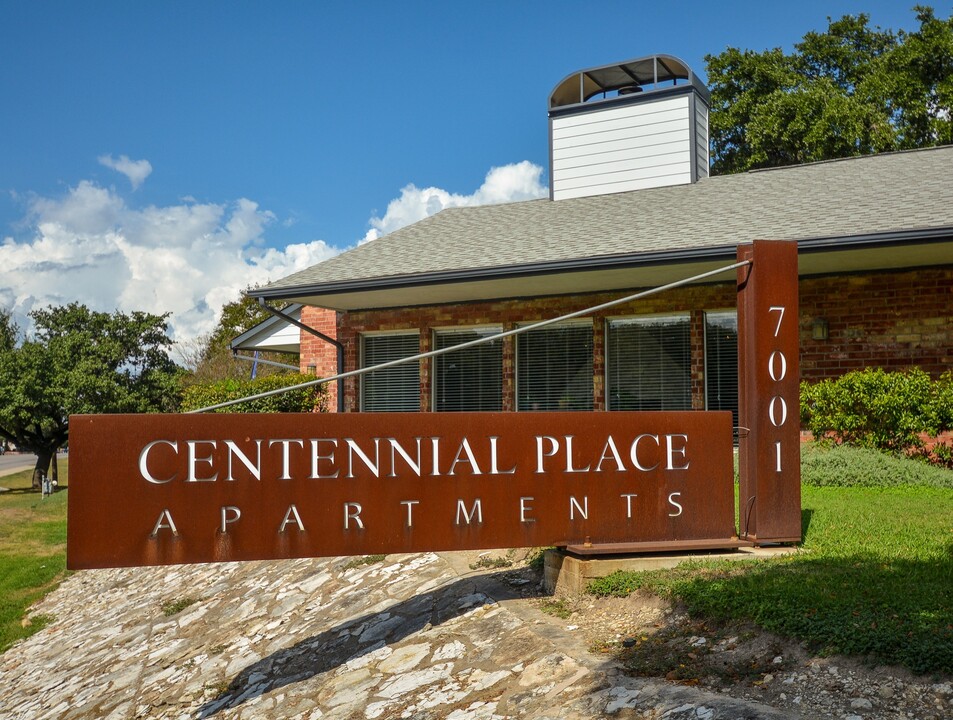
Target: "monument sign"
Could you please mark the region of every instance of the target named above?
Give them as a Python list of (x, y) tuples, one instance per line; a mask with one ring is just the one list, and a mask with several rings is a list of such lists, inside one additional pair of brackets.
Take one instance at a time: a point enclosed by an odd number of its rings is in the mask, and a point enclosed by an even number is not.
[(797, 375), (797, 257), (794, 243), (764, 243), (741, 247), (741, 258), (751, 263), (739, 270), (739, 351), (742, 375), (741, 410), (741, 540), (736, 529), (731, 414), (726, 412), (390, 413), (151, 415), (81, 415), (70, 418), (71, 468), (69, 488), (67, 562), (70, 569), (204, 562), (555, 545), (625, 551), (734, 546), (747, 541), (790, 541), (800, 539)]

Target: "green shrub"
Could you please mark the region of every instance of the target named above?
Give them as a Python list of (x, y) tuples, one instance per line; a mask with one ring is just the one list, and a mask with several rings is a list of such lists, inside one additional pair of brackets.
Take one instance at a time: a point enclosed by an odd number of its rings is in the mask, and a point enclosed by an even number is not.
[(947, 443), (937, 443), (929, 454), (927, 459), (934, 464), (953, 470), (953, 444)]
[[(182, 411), (194, 410), (284, 387), (300, 384), (315, 379), (312, 375), (292, 373), (265, 376), (250, 380), (227, 379), (209, 383), (191, 385), (183, 390)], [(325, 385), (313, 385), (306, 388), (286, 392), (216, 410), (216, 412), (235, 412), (252, 413), (275, 412), (309, 412), (327, 410), (327, 391)]]
[(933, 412), (934, 416), (933, 420), (936, 426), (946, 430), (953, 429), (953, 371), (946, 371), (934, 385), (935, 396), (933, 408)]
[(953, 489), (953, 471), (892, 455), (874, 449), (815, 443), (804, 443), (801, 447), (801, 476), (802, 484), (815, 487), (881, 487), (922, 486)]
[(920, 434), (936, 435), (952, 426), (953, 378), (949, 372), (934, 383), (923, 370), (913, 369), (902, 372), (888, 372), (878, 368), (851, 372), (836, 379), (825, 380), (815, 384), (801, 383), (801, 420), (817, 438), (900, 453), (909, 453), (924, 447)]

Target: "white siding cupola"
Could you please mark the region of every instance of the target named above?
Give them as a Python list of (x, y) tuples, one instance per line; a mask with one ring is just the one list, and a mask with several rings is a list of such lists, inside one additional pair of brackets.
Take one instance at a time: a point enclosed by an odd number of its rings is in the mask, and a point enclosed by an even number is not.
[(639, 189), (692, 183), (708, 175), (709, 161), (708, 130), (710, 92), (684, 62), (669, 55), (654, 55), (620, 63), (574, 72), (557, 84), (549, 97), (550, 159), (550, 198), (556, 200), (621, 192)]

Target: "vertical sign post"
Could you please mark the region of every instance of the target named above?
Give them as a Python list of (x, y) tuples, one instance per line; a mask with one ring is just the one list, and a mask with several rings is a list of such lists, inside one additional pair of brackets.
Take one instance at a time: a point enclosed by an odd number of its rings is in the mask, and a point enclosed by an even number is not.
[(755, 241), (738, 247), (738, 260), (748, 260), (752, 264), (738, 269), (739, 391), (739, 474), (740, 536), (761, 544), (771, 542), (795, 542), (801, 540), (799, 403), (798, 261), (796, 241)]

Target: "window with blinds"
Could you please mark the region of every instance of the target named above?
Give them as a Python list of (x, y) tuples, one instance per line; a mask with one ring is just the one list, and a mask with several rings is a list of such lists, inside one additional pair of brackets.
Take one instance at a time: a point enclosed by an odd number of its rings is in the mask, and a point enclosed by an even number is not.
[[(498, 339), (471, 347), (434, 357), (434, 410), (439, 411), (502, 411), (502, 340)], [(439, 350), (500, 333), (500, 328), (439, 330), (434, 332), (434, 349)]]
[(690, 322), (689, 315), (678, 315), (613, 319), (608, 322), (606, 339), (607, 405), (609, 410), (692, 410)]
[[(420, 411), (420, 375), (419, 362), (411, 362), (372, 372), (362, 376), (361, 387), (361, 407), (363, 411), (376, 412)], [(419, 333), (408, 334), (368, 335), (362, 336), (362, 367), (369, 367), (386, 362), (419, 354)]]
[(733, 415), (733, 425), (738, 426), (738, 348), (737, 315), (733, 310), (725, 312), (706, 312), (705, 317), (705, 341), (706, 359), (705, 363), (706, 391), (706, 406), (708, 410), (730, 410)]
[(593, 409), (593, 337), (591, 321), (584, 324), (572, 324), (552, 326), (517, 335), (517, 411), (589, 410)]

